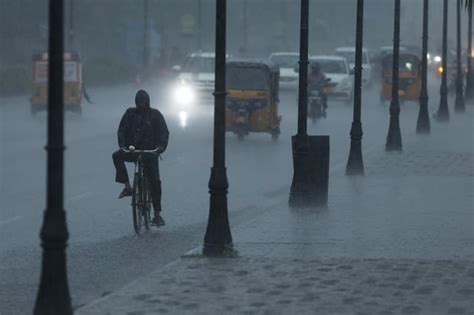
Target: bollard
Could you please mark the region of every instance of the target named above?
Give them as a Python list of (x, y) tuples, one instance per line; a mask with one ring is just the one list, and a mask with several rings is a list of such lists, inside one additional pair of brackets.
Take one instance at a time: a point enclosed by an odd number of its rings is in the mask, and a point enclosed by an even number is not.
[(326, 206), (328, 203), (329, 177), (330, 149), (330, 137), (327, 135), (323, 136), (310, 136), (309, 145), (310, 143), (310, 155), (312, 170), (311, 170), (314, 175), (314, 180), (311, 182), (313, 187), (313, 204), (317, 206)]
[(293, 157), (295, 173), (300, 175), (295, 177), (292, 186), (290, 197), (290, 207), (315, 207), (326, 206), (328, 202), (329, 178), (330, 142), (329, 136), (325, 135), (323, 136), (306, 136), (306, 143), (302, 145), (301, 141), (297, 141), (297, 136), (292, 136)]

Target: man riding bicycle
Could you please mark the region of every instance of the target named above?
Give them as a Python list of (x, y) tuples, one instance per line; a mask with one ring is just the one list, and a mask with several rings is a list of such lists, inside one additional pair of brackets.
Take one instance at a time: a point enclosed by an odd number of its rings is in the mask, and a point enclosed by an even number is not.
[(166, 225), (161, 215), (161, 184), (159, 172), (158, 155), (164, 152), (168, 144), (169, 132), (163, 116), (159, 110), (150, 107), (150, 98), (147, 92), (143, 90), (139, 90), (136, 94), (135, 101), (136, 107), (127, 109), (120, 122), (118, 130), (118, 142), (120, 149), (113, 153), (113, 160), (116, 170), (116, 174), (115, 181), (125, 185), (124, 190), (119, 194), (119, 199), (132, 195), (132, 189), (124, 162), (135, 162), (137, 156), (130, 152), (125, 152), (131, 145), (137, 150), (152, 150), (157, 149), (157, 154), (150, 154), (143, 156), (144, 162), (145, 173), (148, 179), (150, 188), (150, 193), (154, 210), (154, 217), (151, 223), (158, 226)]

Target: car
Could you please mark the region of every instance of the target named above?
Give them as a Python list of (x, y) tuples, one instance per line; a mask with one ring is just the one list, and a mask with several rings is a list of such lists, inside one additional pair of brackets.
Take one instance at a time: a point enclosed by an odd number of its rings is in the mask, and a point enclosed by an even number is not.
[(215, 75), (215, 52), (196, 52), (189, 54), (183, 67), (175, 66), (174, 70), (179, 72), (178, 76), (173, 88), (171, 97), (173, 102), (179, 106), (184, 107), (195, 104), (206, 103), (212, 103), (214, 89)]
[[(363, 66), (362, 75), (362, 86), (369, 86), (373, 83), (372, 78), (372, 68), (369, 51), (364, 48), (362, 55), (362, 68)], [(335, 54), (342, 57), (346, 58), (348, 62), (350, 69), (354, 69), (355, 65), (355, 47), (340, 47), (335, 50)]]
[(298, 73), (295, 72), (294, 69), (298, 64), (299, 57), (299, 53), (293, 52), (274, 52), (269, 57), (270, 61), (278, 66), (280, 70), (280, 88), (296, 88), (298, 81)]
[(320, 66), (321, 70), (330, 81), (330, 91), (327, 97), (330, 99), (343, 101), (347, 103), (351, 103), (353, 99), (353, 94), (354, 90), (353, 85), (353, 72), (350, 68), (346, 58), (339, 56), (330, 56), (318, 55), (309, 57), (310, 64), (317, 62)]

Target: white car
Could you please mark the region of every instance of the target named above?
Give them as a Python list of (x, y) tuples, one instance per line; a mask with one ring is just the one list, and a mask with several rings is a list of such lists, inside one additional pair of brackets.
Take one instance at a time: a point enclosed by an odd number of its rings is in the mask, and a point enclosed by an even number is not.
[(210, 101), (213, 97), (215, 77), (215, 54), (210, 52), (197, 52), (189, 55), (185, 63), (183, 68), (179, 68), (180, 73), (179, 74), (171, 96), (174, 103), (183, 107), (198, 103), (204, 101)]
[[(363, 49), (362, 60), (362, 68), (363, 66), (362, 74), (362, 86), (370, 86), (372, 82), (372, 67), (370, 58), (369, 53), (367, 49)], [(340, 47), (335, 50), (335, 54), (339, 56), (344, 57), (347, 59), (350, 69), (354, 69), (355, 65), (355, 47)]]
[(278, 52), (270, 54), (269, 60), (278, 66), (279, 66), (280, 70), (280, 88), (296, 88), (298, 81), (298, 74), (294, 70), (298, 63), (299, 57), (299, 53), (289, 52)]
[(353, 99), (353, 90), (354, 92), (353, 84), (354, 78), (347, 62), (346, 58), (338, 56), (311, 56), (309, 59), (310, 63), (318, 63), (322, 72), (323, 72), (326, 77), (332, 79), (329, 83), (332, 88), (328, 98), (336, 100), (341, 100), (350, 103)]

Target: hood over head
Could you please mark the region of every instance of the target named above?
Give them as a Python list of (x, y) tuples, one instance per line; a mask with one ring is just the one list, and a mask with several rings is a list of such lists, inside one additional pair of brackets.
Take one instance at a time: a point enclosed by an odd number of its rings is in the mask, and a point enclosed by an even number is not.
[(135, 100), (135, 104), (139, 109), (139, 104), (144, 104), (145, 107), (148, 108), (150, 107), (150, 99), (149, 95), (146, 91), (142, 90), (140, 90), (136, 93)]

